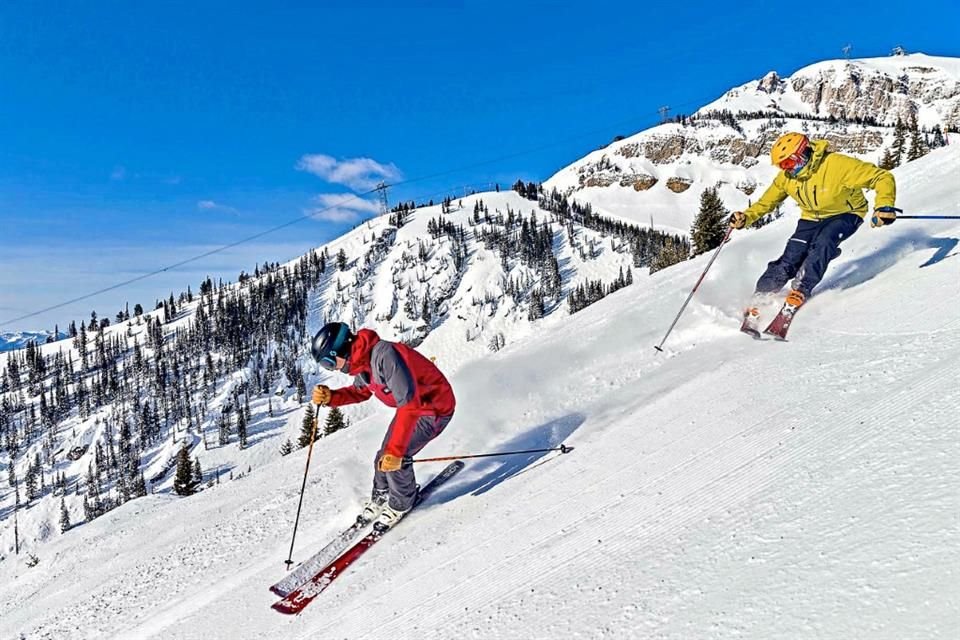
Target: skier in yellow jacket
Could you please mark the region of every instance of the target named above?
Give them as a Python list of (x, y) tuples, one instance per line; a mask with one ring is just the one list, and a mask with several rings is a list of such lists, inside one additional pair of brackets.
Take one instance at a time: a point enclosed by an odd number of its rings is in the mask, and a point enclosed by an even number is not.
[(755, 203), (744, 211), (733, 212), (730, 223), (736, 230), (750, 225), (762, 216), (772, 211), (790, 195), (801, 207), (801, 217), (781, 256), (769, 264), (756, 284), (754, 300), (745, 311), (745, 327), (759, 315), (758, 305), (763, 296), (775, 294), (791, 279), (795, 279), (786, 300), (785, 308), (791, 314), (799, 308), (822, 278), (830, 261), (840, 255), (839, 245), (859, 228), (869, 207), (862, 189), (875, 190), (875, 207), (870, 226), (877, 227), (892, 224), (899, 210), (895, 208), (896, 185), (893, 174), (870, 163), (828, 150), (829, 143), (825, 140), (810, 141), (806, 135), (799, 133), (785, 133), (775, 142), (771, 151), (771, 162), (781, 169), (771, 185)]

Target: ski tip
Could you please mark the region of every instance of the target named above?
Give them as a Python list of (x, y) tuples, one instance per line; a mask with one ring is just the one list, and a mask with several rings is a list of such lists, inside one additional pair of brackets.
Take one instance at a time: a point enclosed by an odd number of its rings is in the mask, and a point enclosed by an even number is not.
[(270, 607), (274, 610), (280, 613), (287, 615), (295, 615), (300, 613), (301, 609), (294, 608), (290, 606), (285, 604), (282, 601), (275, 603)]
[(284, 590), (280, 588), (273, 586), (269, 587), (270, 592), (284, 599), (289, 593)]

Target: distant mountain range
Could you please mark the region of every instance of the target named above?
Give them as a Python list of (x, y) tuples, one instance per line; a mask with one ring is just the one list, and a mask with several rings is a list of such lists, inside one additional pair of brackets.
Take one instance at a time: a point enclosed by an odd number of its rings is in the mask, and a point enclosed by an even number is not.
[[(39, 344), (45, 344), (49, 338), (53, 336), (53, 332), (47, 331), (24, 331), (22, 332), (14, 332), (0, 333), (0, 352), (10, 351), (20, 349), (26, 347), (29, 342), (33, 341)], [(67, 334), (61, 332), (58, 339), (63, 339), (67, 337)]]

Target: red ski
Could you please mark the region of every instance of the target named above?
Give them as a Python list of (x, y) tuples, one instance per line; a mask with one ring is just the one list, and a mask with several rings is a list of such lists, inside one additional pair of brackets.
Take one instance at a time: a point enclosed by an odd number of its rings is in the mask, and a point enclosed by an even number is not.
[(786, 336), (795, 314), (799, 307), (785, 303), (779, 312), (764, 331), (765, 334), (770, 335), (779, 340), (786, 341)]
[[(298, 614), (314, 599), (321, 593), (340, 575), (344, 572), (371, 547), (383, 537), (390, 529), (383, 529), (374, 524), (374, 530), (359, 541), (310, 579), (277, 603), (272, 605), (273, 609), (286, 614)], [(440, 486), (455, 475), (464, 467), (464, 463), (458, 460), (449, 465), (420, 490), (414, 507), (422, 503)]]

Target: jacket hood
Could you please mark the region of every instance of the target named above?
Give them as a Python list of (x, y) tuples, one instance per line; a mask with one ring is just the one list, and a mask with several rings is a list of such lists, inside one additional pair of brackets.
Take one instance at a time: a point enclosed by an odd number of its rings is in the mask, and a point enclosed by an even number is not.
[(370, 359), (372, 350), (377, 343), (381, 340), (379, 336), (375, 331), (368, 329), (361, 329), (357, 333), (352, 345), (348, 364), (349, 370), (349, 375), (355, 375), (370, 369)]

